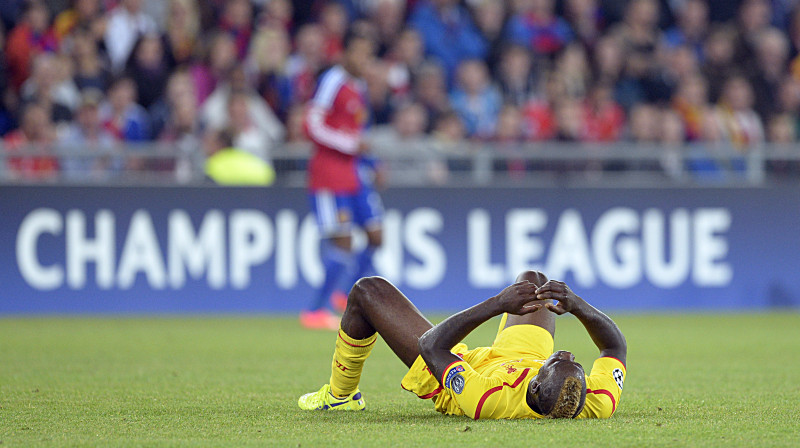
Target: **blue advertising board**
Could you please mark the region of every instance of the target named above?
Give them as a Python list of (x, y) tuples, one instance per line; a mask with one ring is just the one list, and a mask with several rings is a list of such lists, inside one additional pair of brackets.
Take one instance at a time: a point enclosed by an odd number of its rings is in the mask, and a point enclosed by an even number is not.
[[(524, 269), (540, 269), (550, 277), (566, 281), (579, 294), (603, 310), (645, 310), (752, 309), (800, 304), (800, 275), (796, 273), (800, 258), (800, 198), (792, 188), (692, 189), (627, 189), (405, 188), (385, 191), (384, 246), (376, 256), (377, 273), (390, 279), (423, 310), (456, 310), (495, 294)], [(0, 186), (0, 314), (44, 313), (292, 312), (305, 307), (324, 276), (318, 253), (319, 239), (305, 190), (286, 188)]]

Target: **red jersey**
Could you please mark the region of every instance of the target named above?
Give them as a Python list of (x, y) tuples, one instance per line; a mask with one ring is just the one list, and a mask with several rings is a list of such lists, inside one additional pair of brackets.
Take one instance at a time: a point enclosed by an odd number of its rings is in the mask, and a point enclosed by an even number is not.
[(326, 190), (343, 194), (354, 193), (359, 190), (360, 184), (357, 174), (356, 161), (362, 134), (367, 118), (367, 107), (365, 99), (363, 82), (353, 78), (342, 66), (337, 65), (323, 75), (316, 93), (311, 103), (306, 121), (306, 129), (314, 145), (313, 153), (309, 165), (309, 187), (311, 191)]

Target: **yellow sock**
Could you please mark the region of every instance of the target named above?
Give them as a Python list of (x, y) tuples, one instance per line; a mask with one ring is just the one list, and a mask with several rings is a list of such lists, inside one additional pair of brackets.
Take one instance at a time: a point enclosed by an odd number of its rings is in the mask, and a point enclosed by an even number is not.
[(341, 328), (338, 333), (332, 364), (332, 372), (330, 380), (331, 392), (338, 397), (344, 397), (349, 395), (355, 391), (358, 386), (364, 362), (370, 354), (377, 337), (377, 333), (365, 339), (358, 340), (349, 337)]

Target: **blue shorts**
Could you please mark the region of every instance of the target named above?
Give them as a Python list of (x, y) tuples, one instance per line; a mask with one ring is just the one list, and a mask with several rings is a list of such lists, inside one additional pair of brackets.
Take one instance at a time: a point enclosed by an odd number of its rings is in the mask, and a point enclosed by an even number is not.
[(315, 214), (321, 237), (328, 237), (348, 234), (352, 229), (353, 223), (369, 231), (381, 223), (383, 215), (383, 207), (381, 199), (377, 192), (367, 187), (355, 194), (336, 194), (327, 190), (320, 190), (309, 195), (312, 212)]

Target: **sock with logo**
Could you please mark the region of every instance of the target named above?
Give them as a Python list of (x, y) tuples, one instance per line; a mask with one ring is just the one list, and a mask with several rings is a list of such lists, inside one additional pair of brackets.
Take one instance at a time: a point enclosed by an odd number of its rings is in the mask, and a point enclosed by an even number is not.
[(355, 391), (358, 386), (364, 363), (370, 354), (377, 338), (377, 332), (364, 339), (354, 339), (345, 333), (341, 328), (338, 333), (332, 364), (332, 372), (330, 380), (331, 391), (334, 396), (339, 397), (346, 397)]

